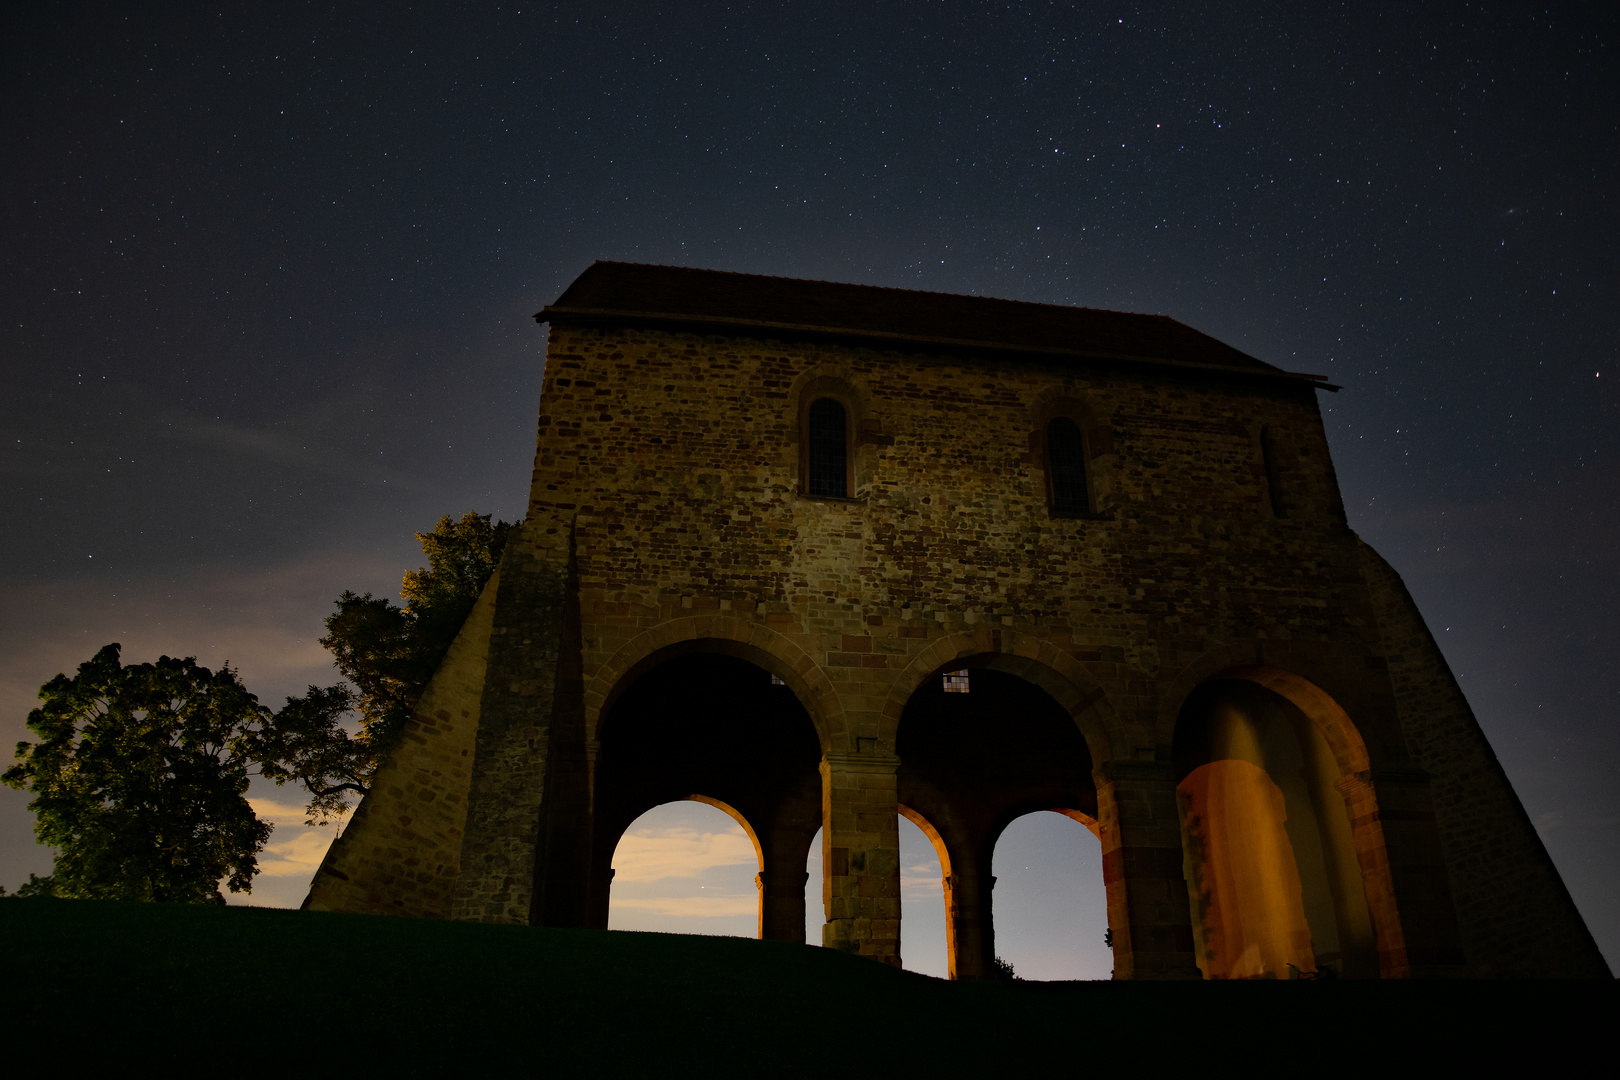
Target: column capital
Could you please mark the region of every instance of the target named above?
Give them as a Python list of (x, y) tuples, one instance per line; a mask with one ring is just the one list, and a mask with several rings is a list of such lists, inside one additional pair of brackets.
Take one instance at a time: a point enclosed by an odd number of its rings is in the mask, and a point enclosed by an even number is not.
[(895, 755), (872, 753), (826, 752), (822, 758), (823, 769), (841, 773), (882, 773), (891, 774), (897, 771), (901, 760)]

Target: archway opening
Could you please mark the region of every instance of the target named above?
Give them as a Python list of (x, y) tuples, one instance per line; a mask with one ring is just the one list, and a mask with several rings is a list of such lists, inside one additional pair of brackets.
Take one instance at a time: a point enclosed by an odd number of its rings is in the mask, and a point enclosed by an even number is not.
[(1107, 897), (1100, 841), (1092, 830), (1096, 823), (1081, 815), (1042, 811), (1026, 814), (1011, 822), (996, 841), (993, 858), (995, 951), (1023, 980), (1109, 980), (1113, 973), (1113, 956), (1108, 933)]
[(946, 979), (949, 974), (948, 940), (943, 879), (945, 875), (934, 841), (904, 813), (898, 821), (902, 926), (901, 957), (903, 969)]
[(806, 859), (806, 882), (805, 943), (818, 947), (823, 945), (823, 928), (825, 924), (825, 908), (823, 892), (823, 830), (818, 828), (813, 837)]
[(752, 937), (758, 932), (758, 852), (744, 826), (719, 808), (695, 799), (662, 804), (639, 816), (619, 839), (612, 857), (613, 882), (608, 917), (608, 929)]
[(775, 940), (804, 940), (804, 858), (821, 817), (820, 743), (808, 713), (790, 689), (764, 669), (734, 655), (688, 649), (644, 669), (616, 696), (602, 723), (595, 773), (595, 809), (592, 865), (596, 868), (596, 926), (610, 924), (610, 899), (622, 889), (616, 866), (610, 874), (607, 860), (631, 825), (652, 808), (693, 798), (724, 808), (750, 833), (759, 853), (756, 933)]
[(1185, 863), (1197, 960), (1206, 978), (1278, 978), (1327, 976), (1378, 977), (1377, 951), (1348, 812), (1335, 783), (1342, 771), (1327, 741), (1305, 713), (1286, 698), (1245, 678), (1209, 680), (1192, 691), (1178, 716), (1174, 746)]
[[(996, 842), (1008, 822), (1033, 811), (1063, 807), (1094, 821), (1097, 803), (1089, 749), (1073, 717), (1047, 690), (1019, 675), (986, 666), (998, 657), (963, 660), (925, 680), (908, 699), (897, 730), (898, 796), (908, 818), (937, 834), (934, 846), (944, 848), (947, 879), (941, 902), (947, 919), (948, 969), (951, 978), (994, 978), (997, 953), (993, 858)], [(909, 959), (917, 920), (902, 906), (902, 957)], [(1100, 878), (1100, 856), (1094, 860)]]

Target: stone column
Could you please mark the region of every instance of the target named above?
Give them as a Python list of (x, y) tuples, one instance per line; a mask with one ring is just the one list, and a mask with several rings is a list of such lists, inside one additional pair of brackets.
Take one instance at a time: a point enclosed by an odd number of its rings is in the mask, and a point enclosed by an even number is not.
[(760, 939), (805, 943), (807, 903), (805, 888), (809, 876), (806, 869), (811, 843), (821, 822), (819, 778), (807, 768), (793, 788), (785, 792), (779, 787), (769, 792), (772, 802), (765, 808), (751, 813), (761, 845), (762, 869), (757, 879), (760, 889)]
[(1200, 978), (1196, 964), (1188, 894), (1184, 874), (1181, 831), (1173, 765), (1154, 761), (1116, 760), (1102, 763), (1095, 771), (1110, 929), (1113, 937), (1114, 979)]
[(1430, 796), (1428, 775), (1417, 768), (1385, 767), (1344, 777), (1335, 783), (1346, 800), (1376, 940), (1381, 978), (1464, 975), (1465, 960), (1450, 884)]
[(828, 753), (822, 761), (824, 852), (823, 860), (825, 921), (822, 944), (900, 967), (900, 906), (897, 778), (898, 758), (891, 755)]
[[(784, 865), (763, 871), (756, 875), (756, 884), (760, 890), (759, 939), (804, 944), (806, 908), (805, 885), (809, 877), (800, 859), (798, 868)], [(770, 853), (767, 851), (767, 867), (771, 865)]]
[(993, 888), (995, 879), (977, 859), (960, 856), (952, 851), (951, 872), (943, 878), (947, 931), (948, 978), (974, 980), (995, 977), (994, 959)]

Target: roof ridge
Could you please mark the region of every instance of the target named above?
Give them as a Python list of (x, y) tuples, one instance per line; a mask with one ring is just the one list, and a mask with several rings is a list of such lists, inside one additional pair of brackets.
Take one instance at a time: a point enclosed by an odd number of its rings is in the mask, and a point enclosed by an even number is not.
[(621, 266), (748, 278), (799, 284), (806, 283), (824, 284), (896, 293), (952, 299), (981, 299), (995, 303), (1014, 304), (1065, 311), (1082, 311), (1113, 315), (1128, 315), (1136, 317), (1162, 320), (1198, 333), (1203, 333), (1169, 316), (1157, 313), (1124, 311), (1079, 305), (1070, 305), (997, 297), (980, 294), (945, 293), (935, 291), (820, 279), (798, 278), (703, 268), (598, 259), (592, 265)]

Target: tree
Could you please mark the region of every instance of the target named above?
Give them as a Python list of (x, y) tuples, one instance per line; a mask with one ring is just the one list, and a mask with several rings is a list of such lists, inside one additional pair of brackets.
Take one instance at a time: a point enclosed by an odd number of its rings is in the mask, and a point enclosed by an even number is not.
[(286, 705), (254, 738), (252, 751), (263, 776), (281, 785), (294, 781), (305, 787), (311, 797), (306, 810), (306, 824), (319, 825), (339, 816), (348, 808), (348, 793), (366, 794), (380, 756), (364, 731), (354, 736), (344, 726), (344, 719), (355, 708), (356, 696), (348, 686), (340, 683), (326, 688), (310, 686), (305, 696), (287, 699)]
[(258, 820), (246, 798), (254, 738), (270, 715), (227, 665), (216, 674), (187, 659), (160, 658), (155, 664), (122, 666), (117, 643), (105, 646), (71, 678), (61, 674), (40, 688), (41, 707), (31, 712), (26, 723), (41, 741), (18, 743), (16, 764), (0, 777), (9, 787), (32, 792), (38, 840), (59, 850), (50, 883), (55, 895), (69, 897), (224, 903), (217, 884), (225, 877), (232, 892), (250, 890), (260, 852), (270, 836), (271, 826)]
[[(19, 887), (17, 891), (9, 896), (19, 899), (39, 897), (50, 898), (57, 896), (54, 879), (50, 875), (42, 879), (30, 872), (28, 882)], [(0, 885), (0, 899), (8, 895), (4, 887)]]
[[(429, 565), (405, 573), (401, 591), (407, 602), (403, 609), (384, 598), (345, 591), (336, 602), (337, 609), (326, 621), (327, 634), (320, 642), (332, 652), (339, 670), (353, 686), (311, 687), (304, 697), (289, 699), (256, 747), (265, 775), (280, 784), (298, 781), (311, 794), (308, 823), (319, 824), (347, 809), (349, 792), (365, 795), (376, 769), (396, 745), (419, 700), (496, 566), (515, 524), (491, 521), (491, 516), (469, 511), (458, 520), (443, 516), (431, 533), (417, 533)], [(358, 714), (358, 732), (351, 733), (343, 721), (350, 710)]]

